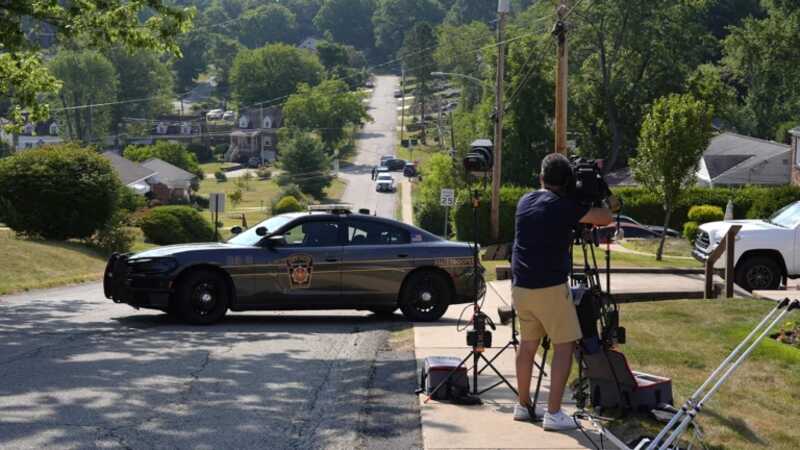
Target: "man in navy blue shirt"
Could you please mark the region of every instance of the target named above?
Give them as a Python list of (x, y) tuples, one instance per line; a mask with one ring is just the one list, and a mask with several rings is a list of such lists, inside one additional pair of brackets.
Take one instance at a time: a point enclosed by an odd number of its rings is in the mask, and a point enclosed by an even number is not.
[(554, 153), (543, 158), (540, 175), (541, 190), (526, 194), (519, 201), (516, 212), (515, 238), (512, 257), (512, 298), (520, 323), (521, 342), (516, 358), (516, 366), (519, 400), (514, 410), (514, 420), (530, 420), (531, 414), (530, 387), (534, 360), (541, 339), (547, 335), (555, 348), (550, 372), (550, 386), (548, 409), (544, 416), (543, 428), (549, 431), (576, 429), (576, 421), (561, 411), (561, 401), (571, 367), (575, 341), (582, 337), (577, 316), (567, 280), (571, 264), (569, 251), (573, 241), (573, 232), (580, 224), (606, 225), (612, 222), (612, 212), (606, 208), (592, 208), (579, 204), (572, 196), (575, 185), (574, 175), (568, 159), (564, 155)]

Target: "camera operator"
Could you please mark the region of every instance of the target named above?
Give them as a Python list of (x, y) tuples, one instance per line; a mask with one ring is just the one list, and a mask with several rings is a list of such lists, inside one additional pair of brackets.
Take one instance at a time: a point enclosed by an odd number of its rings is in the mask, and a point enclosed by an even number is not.
[(512, 298), (520, 323), (521, 343), (516, 356), (516, 367), (519, 401), (514, 410), (514, 420), (531, 420), (530, 388), (534, 361), (540, 341), (546, 335), (555, 346), (550, 375), (551, 383), (547, 411), (544, 416), (543, 427), (550, 432), (577, 428), (574, 419), (561, 411), (562, 398), (571, 367), (575, 342), (582, 337), (578, 319), (567, 280), (571, 268), (570, 249), (573, 242), (573, 233), (579, 224), (607, 225), (613, 220), (610, 209), (582, 205), (572, 197), (575, 187), (575, 180), (570, 161), (563, 155), (554, 153), (545, 157), (542, 162), (540, 176), (542, 189), (525, 194), (518, 203), (516, 214), (516, 231), (512, 259)]

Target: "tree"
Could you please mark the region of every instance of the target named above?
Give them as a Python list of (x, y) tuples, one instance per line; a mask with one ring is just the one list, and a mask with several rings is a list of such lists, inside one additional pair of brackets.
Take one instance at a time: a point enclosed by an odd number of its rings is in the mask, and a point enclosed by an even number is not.
[(243, 50), (243, 46), (236, 40), (220, 34), (212, 34), (210, 38), (209, 46), (205, 57), (209, 64), (213, 66), (218, 89), (226, 95), (228, 92), (231, 68), (234, 60), (239, 51)]
[(375, 0), (325, 0), (314, 19), (314, 23), (321, 32), (329, 32), (336, 41), (351, 45), (363, 49), (368, 49), (374, 47), (374, 38), (371, 20), (375, 10)]
[(112, 63), (99, 52), (92, 50), (79, 51), (61, 50), (50, 63), (51, 73), (62, 82), (61, 89), (52, 99), (62, 107), (54, 111), (63, 125), (62, 130), (68, 138), (87, 143), (96, 142), (103, 142), (111, 124), (111, 106), (87, 106), (85, 105), (103, 104), (116, 101), (118, 85), (117, 73)]
[(82, 148), (75, 144), (65, 144), (24, 151), (0, 160), (0, 202), (4, 223), (16, 232), (48, 239), (64, 240), (74, 238), (80, 239), (89, 237), (108, 222), (117, 208), (121, 184), (109, 161), (92, 149)]
[[(403, 43), (404, 34), (416, 24), (421, 22), (440, 23), (445, 14), (436, 0), (378, 0), (376, 9), (372, 19), (377, 47), (387, 56), (393, 56)], [(427, 45), (435, 45), (433, 41)]]
[[(11, 116), (17, 128), (24, 123), (22, 109), (27, 109), (34, 121), (46, 118), (48, 109), (39, 102), (39, 93), (56, 93), (59, 87), (58, 78), (48, 71), (39, 52), (39, 31), (52, 32), (57, 40), (65, 42), (76, 40), (95, 47), (111, 45), (121, 45), (130, 48), (146, 48), (180, 54), (174, 37), (190, 28), (193, 9), (170, 6), (171, 2), (163, 0), (131, 0), (124, 2), (104, 2), (94, 1), (80, 7), (70, 2), (58, 2), (46, 0), (8, 0), (0, 3), (0, 49), (0, 92), (12, 94), (14, 106)], [(140, 14), (146, 12), (148, 19), (142, 20)]]
[(574, 67), (570, 83), (571, 94), (570, 127), (580, 133), (580, 150), (583, 154), (607, 159), (607, 168), (612, 169), (634, 153), (640, 124), (648, 106), (657, 98), (683, 89), (685, 78), (703, 59), (708, 52), (709, 35), (702, 24), (702, 2), (676, 2), (669, 0), (610, 0), (602, 2), (580, 3), (572, 17), (581, 17), (581, 26), (570, 32), (570, 58)]
[(161, 59), (157, 54), (151, 51), (141, 50), (131, 52), (119, 47), (107, 50), (106, 55), (113, 65), (117, 73), (118, 81), (117, 100), (124, 101), (148, 98), (148, 101), (141, 101), (122, 103), (113, 106), (113, 120), (112, 127), (116, 128), (124, 117), (144, 118), (149, 119), (172, 110), (172, 103), (174, 83), (174, 77), (168, 66)]
[(296, 33), (300, 40), (305, 37), (317, 35), (319, 31), (315, 25), (314, 20), (321, 6), (322, 0), (287, 0), (289, 1), (283, 2), (296, 17)]
[[(475, 48), (484, 48), (493, 42), (492, 32), (486, 24), (478, 22), (474, 22), (469, 24), (457, 26), (444, 24), (437, 27), (437, 46), (433, 54), (433, 58), (440, 71), (462, 74), (480, 78), (484, 75), (489, 75), (489, 70), (492, 66), (481, 61), (493, 61), (493, 56), (489, 55), (490, 48), (485, 55), (475, 51)], [(473, 81), (462, 78), (452, 78), (452, 82), (457, 83), (461, 88), (461, 107), (467, 109), (472, 109), (480, 100), (485, 87)]]
[(286, 7), (277, 3), (270, 3), (247, 11), (241, 15), (238, 33), (239, 41), (248, 48), (257, 48), (272, 42), (292, 42), (296, 36), (296, 22), (295, 15)]
[(284, 44), (271, 44), (255, 50), (243, 50), (238, 53), (234, 61), (230, 76), (234, 95), (240, 103), (249, 104), (270, 100), (274, 100), (295, 93), (299, 84), (304, 83), (311, 85), (317, 85), (322, 78), (323, 68), (315, 54)]
[(176, 75), (177, 88), (182, 92), (191, 89), (197, 76), (204, 72), (207, 66), (206, 53), (208, 46), (208, 42), (204, 34), (197, 32), (191, 32), (179, 37), (181, 55), (173, 61), (173, 65)]
[(350, 88), (354, 90), (364, 85), (364, 83), (369, 75), (366, 70), (366, 60), (363, 53), (351, 46), (323, 40), (317, 44), (317, 51), (320, 61), (327, 71), (329, 78), (337, 78), (345, 81)]
[[(669, 225), (671, 213), (682, 192), (694, 183), (694, 174), (699, 160), (706, 148), (712, 133), (711, 123), (712, 113), (705, 104), (689, 95), (672, 94), (657, 100), (643, 122), (639, 140), (639, 153), (631, 162), (631, 168), (636, 179), (661, 198), (665, 209), (664, 231)], [(663, 232), (656, 256), (656, 260), (661, 260), (667, 232)]]
[(433, 53), (435, 48), (436, 36), (431, 25), (425, 21), (415, 24), (413, 28), (406, 33), (401, 52), (403, 63), (409, 67), (409, 73), (416, 79), (415, 100), (420, 106), (420, 119), (423, 123), (421, 139), (425, 143), (425, 133), (426, 99), (432, 94), (431, 84), (432, 78), (431, 71), (433, 67)]
[(463, 179), (455, 169), (453, 159), (443, 153), (435, 153), (427, 162), (424, 169), (424, 176), (415, 191), (413, 201), (414, 199), (415, 222), (424, 229), (437, 234), (442, 234), (444, 223), (444, 209), (440, 204), (440, 193), (442, 188), (457, 189), (463, 186)]
[(318, 198), (322, 197), (324, 189), (329, 186), (333, 178), (330, 174), (331, 167), (329, 158), (325, 155), (324, 144), (315, 134), (306, 132), (296, 132), (294, 133), (285, 133), (279, 141), (280, 166), (286, 173), (280, 181), (284, 184), (291, 183), (297, 184), (303, 192)]
[(151, 158), (157, 158), (196, 175), (201, 179), (205, 176), (203, 171), (199, 166), (196, 156), (192, 153), (182, 144), (165, 141), (159, 141), (154, 144), (147, 146), (137, 146), (131, 145), (125, 148), (123, 152), (123, 156), (131, 161), (141, 162)]
[(746, 18), (741, 26), (732, 29), (723, 44), (723, 66), (743, 92), (744, 100), (743, 114), (746, 119), (740, 124), (742, 131), (767, 139), (772, 139), (781, 123), (797, 119), (800, 114), (800, 93), (796, 90), (800, 80), (795, 63), (800, 56), (800, 11), (794, 10), (788, 12), (777, 9), (771, 9), (767, 18), (761, 19)]
[(332, 155), (333, 151), (345, 136), (345, 127), (349, 126), (360, 125), (367, 120), (371, 120), (361, 94), (348, 91), (348, 87), (342, 80), (327, 80), (315, 87), (301, 85), (297, 93), (289, 97), (283, 108), (284, 126), (290, 129), (308, 132), (318, 132), (324, 144), (327, 154)]
[(448, 10), (445, 20), (446, 24), (458, 25), (467, 24), (475, 21), (484, 23), (495, 17), (498, 3), (484, 0), (456, 0), (452, 7)]

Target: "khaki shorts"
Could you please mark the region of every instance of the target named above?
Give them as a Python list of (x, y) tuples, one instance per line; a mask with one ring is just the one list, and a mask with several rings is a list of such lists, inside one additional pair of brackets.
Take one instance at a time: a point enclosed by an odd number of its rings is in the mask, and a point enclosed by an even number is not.
[(542, 339), (546, 334), (554, 345), (579, 340), (582, 336), (576, 310), (574, 306), (570, 289), (566, 284), (538, 289), (529, 289), (516, 286), (512, 287), (512, 294), (513, 304), (519, 319), (521, 340), (529, 341)]

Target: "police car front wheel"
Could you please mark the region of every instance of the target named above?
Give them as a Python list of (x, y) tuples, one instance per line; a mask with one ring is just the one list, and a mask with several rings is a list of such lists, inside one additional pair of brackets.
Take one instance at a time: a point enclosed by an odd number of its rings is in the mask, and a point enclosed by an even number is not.
[(434, 321), (439, 319), (446, 311), (452, 297), (452, 289), (443, 275), (433, 271), (424, 271), (411, 274), (401, 295), (400, 308), (406, 318), (413, 321)]
[(229, 298), (226, 283), (221, 275), (212, 271), (204, 270), (197, 270), (188, 274), (180, 280), (177, 292), (176, 305), (178, 313), (183, 320), (192, 324), (209, 324), (219, 321), (227, 311)]

